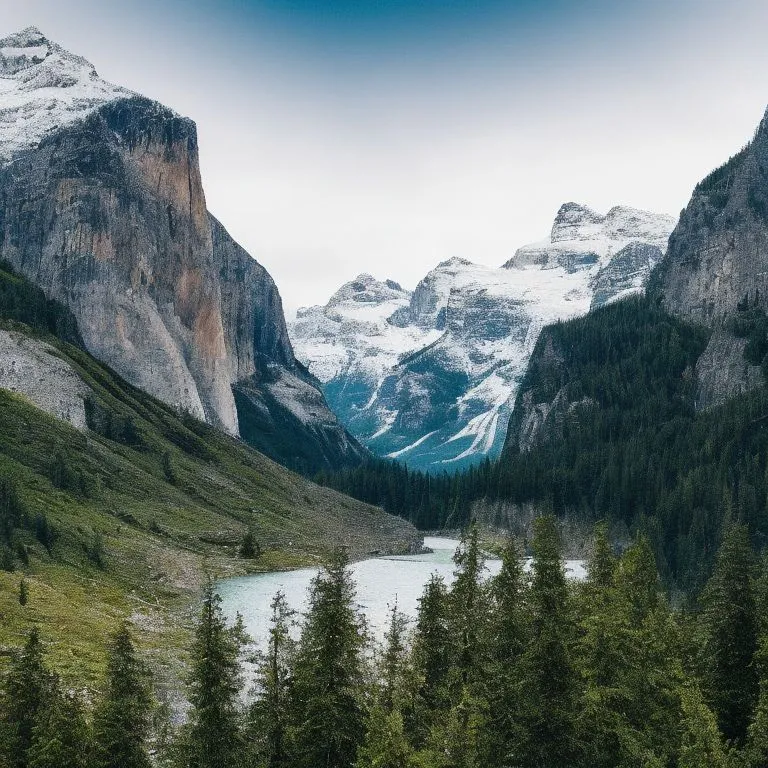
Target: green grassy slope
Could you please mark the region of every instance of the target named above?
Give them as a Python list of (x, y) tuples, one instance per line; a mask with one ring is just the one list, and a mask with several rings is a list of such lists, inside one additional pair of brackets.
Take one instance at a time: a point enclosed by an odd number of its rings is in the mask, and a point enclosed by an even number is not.
[[(50, 335), (50, 312), (27, 318), (36, 328), (6, 319), (0, 326), (44, 339), (76, 370), (93, 392), (86, 401), (90, 430), (85, 434), (39, 410), (22, 397), (0, 389), (0, 481), (15, 489), (20, 501), (17, 525), (2, 547), (7, 570), (0, 572), (0, 668), (4, 648), (17, 645), (34, 623), (51, 647), (51, 662), (68, 679), (91, 684), (99, 679), (104, 638), (121, 616), (131, 616), (141, 642), (158, 657), (157, 667), (162, 670), (187, 640), (189, 612), (207, 570), (215, 575), (290, 567), (315, 562), (339, 543), (346, 543), (355, 556), (376, 550), (405, 550), (417, 536), (405, 522), (294, 475), (257, 452), (202, 423), (180, 415), (124, 382), (78, 347)], [(256, 560), (243, 560), (237, 556), (240, 541), (250, 528), (264, 551)], [(6, 316), (17, 316), (3, 292), (10, 278), (0, 272), (0, 306)], [(30, 587), (30, 602), (22, 608), (17, 596), (22, 573)], [(54, 533), (50, 552), (42, 542), (49, 541), (39, 527), (43, 515)], [(9, 494), (0, 491), (0, 521)]]

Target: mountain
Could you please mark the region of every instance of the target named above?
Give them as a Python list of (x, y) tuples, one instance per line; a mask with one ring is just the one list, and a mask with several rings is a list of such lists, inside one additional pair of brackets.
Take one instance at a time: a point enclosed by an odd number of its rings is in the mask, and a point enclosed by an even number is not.
[(343, 429), (327, 405), (314, 379), (294, 357), (285, 324), (279, 293), (268, 273), (237, 244), (207, 210), (199, 168), (196, 124), (161, 105), (101, 80), (92, 65), (50, 41), (33, 27), (0, 41), (0, 257), (72, 311), (87, 350), (133, 384), (173, 407), (244, 439), (284, 464), (305, 472), (356, 464), (366, 453)]
[(659, 274), (657, 291), (669, 312), (712, 330), (709, 346), (696, 365), (697, 407), (707, 408), (721, 403), (736, 395), (753, 390), (764, 383), (760, 369), (765, 353), (758, 340), (749, 338), (760, 333), (760, 318), (768, 309), (768, 148), (768, 116), (766, 112), (751, 142), (722, 166), (711, 173), (697, 185), (670, 240), (669, 253)]
[(642, 290), (654, 265), (662, 258), (674, 220), (667, 216), (617, 206), (603, 216), (582, 205), (567, 203), (559, 209), (548, 239), (522, 248), (501, 268), (490, 268), (455, 257), (436, 266), (411, 293), (392, 280), (380, 282), (365, 273), (341, 287), (324, 307), (303, 308), (288, 327), (297, 356), (322, 383), (327, 400), (348, 429), (375, 454), (400, 459), (413, 468), (438, 471), (459, 469), (500, 453), (518, 387), (542, 327), (557, 320), (573, 317)]

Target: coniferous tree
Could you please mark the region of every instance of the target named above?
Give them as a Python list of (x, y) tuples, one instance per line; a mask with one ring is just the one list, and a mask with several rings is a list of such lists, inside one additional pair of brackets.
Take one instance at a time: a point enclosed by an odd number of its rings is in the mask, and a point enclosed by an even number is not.
[(221, 600), (209, 580), (204, 590), (203, 604), (192, 650), (192, 667), (190, 685), (191, 711), (180, 749), (185, 768), (237, 768), (242, 756), (242, 740), (239, 728), (238, 698), (240, 686), (239, 645), (232, 631), (227, 628), (220, 606)]
[(761, 768), (768, 765), (768, 635), (763, 635), (755, 659), (756, 665), (760, 675), (758, 700), (748, 730), (745, 751), (745, 762), (748, 768)]
[(365, 737), (359, 751), (357, 759), (354, 764), (355, 768), (407, 768), (412, 765), (413, 755), (411, 747), (405, 735), (402, 716), (398, 710), (387, 711), (380, 703), (373, 703), (366, 721), (367, 725)]
[(451, 665), (453, 644), (449, 628), (448, 611), (448, 593), (443, 578), (433, 573), (428, 581), (420, 598), (414, 644), (412, 654), (414, 671), (417, 677), (417, 690), (407, 718), (406, 727), (412, 741), (417, 748), (423, 745), (434, 720), (449, 707), (448, 677)]
[(727, 768), (729, 764), (715, 716), (706, 704), (698, 686), (689, 684), (682, 688), (681, 693), (681, 746), (677, 764), (679, 768)]
[(291, 687), (296, 644), (291, 635), (291, 629), (294, 623), (294, 613), (289, 607), (283, 592), (278, 590), (271, 604), (272, 614), (267, 649), (260, 661), (256, 683), (257, 697), (249, 712), (248, 736), (251, 742), (251, 753), (256, 764), (272, 768), (287, 768), (290, 764), (289, 724)]
[(609, 541), (607, 525), (600, 522), (595, 529), (593, 551), (588, 563), (588, 575), (589, 583), (598, 589), (606, 589), (612, 586), (616, 565), (616, 560)]
[(94, 721), (95, 758), (94, 765), (100, 768), (149, 768), (151, 764), (148, 756), (146, 742), (149, 731), (152, 701), (145, 668), (138, 658), (126, 623), (122, 623), (114, 634), (108, 647), (106, 684), (103, 697), (96, 710)]
[(486, 679), (488, 706), (488, 726), (485, 733), (484, 748), (488, 765), (497, 760), (502, 764), (514, 764), (517, 749), (523, 739), (519, 708), (521, 668), (521, 659), (528, 642), (529, 626), (526, 615), (527, 580), (520, 551), (515, 540), (510, 536), (505, 544), (502, 556), (502, 566), (498, 575), (492, 579), (489, 590), (491, 612), (487, 631), (489, 648), (486, 672)]
[[(45, 706), (39, 714), (32, 732), (32, 739), (28, 755), (28, 768), (92, 768), (92, 737), (84, 716), (82, 704), (75, 695), (62, 692), (57, 684), (53, 684)], [(110, 765), (119, 766), (118, 762)]]
[(309, 610), (296, 654), (292, 707), (294, 739), (294, 764), (299, 768), (348, 768), (353, 764), (364, 735), (364, 713), (361, 698), (365, 676), (363, 654), (365, 639), (363, 620), (354, 602), (355, 592), (346, 551), (341, 548), (334, 553), (326, 567), (316, 576), (310, 587)]
[(456, 567), (454, 583), (450, 591), (449, 612), (450, 630), (456, 645), (455, 662), (460, 685), (464, 686), (477, 683), (483, 664), (483, 650), (480, 643), (485, 639), (484, 626), (488, 616), (488, 606), (487, 593), (482, 578), (485, 567), (484, 557), (479, 545), (479, 531), (477, 525), (474, 521), (463, 535), (460, 545), (454, 557)]
[(18, 596), (19, 604), (23, 607), (27, 605), (29, 597), (28, 587), (26, 581), (23, 577), (19, 584), (19, 592)]
[(380, 676), (381, 680), (381, 703), (386, 712), (391, 712), (396, 709), (399, 711), (403, 703), (407, 658), (406, 631), (408, 622), (406, 616), (400, 611), (396, 600), (391, 610), (389, 626), (385, 635), (385, 644), (381, 662)]
[(757, 621), (753, 578), (755, 574), (753, 555), (746, 527), (736, 523), (726, 531), (717, 558), (715, 570), (706, 588), (704, 596), (703, 629), (705, 635), (704, 654), (705, 675), (704, 679), (706, 695), (726, 739), (741, 743), (745, 738), (752, 710), (757, 700), (758, 686), (757, 671), (753, 663), (757, 647)]
[(12, 661), (3, 687), (2, 704), (0, 711), (3, 715), (3, 737), (0, 741), (0, 750), (10, 768), (28, 768), (28, 753), (32, 744), (33, 730), (39, 716), (45, 707), (53, 684), (52, 677), (45, 667), (43, 659), (43, 648), (36, 627), (29, 634), (24, 648)]
[(559, 533), (553, 516), (537, 518), (534, 524), (533, 550), (534, 554), (533, 571), (530, 591), (531, 621), (531, 639), (524, 656), (524, 670), (522, 715), (527, 734), (527, 741), (522, 747), (524, 763), (543, 766), (568, 765), (577, 761), (578, 752), (576, 740), (577, 686), (577, 673), (573, 658), (575, 634), (572, 611), (562, 558)]

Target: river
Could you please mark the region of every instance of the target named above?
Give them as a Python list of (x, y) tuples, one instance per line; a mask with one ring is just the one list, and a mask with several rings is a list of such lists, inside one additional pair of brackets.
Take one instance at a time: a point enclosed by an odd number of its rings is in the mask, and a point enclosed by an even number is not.
[[(418, 555), (377, 557), (354, 563), (351, 568), (357, 587), (357, 601), (374, 635), (381, 639), (386, 628), (390, 607), (396, 599), (399, 609), (411, 618), (416, 616), (418, 600), (431, 574), (438, 573), (449, 584), (453, 582), (455, 568), (452, 558), (459, 542), (454, 539), (439, 537), (426, 537), (424, 543), (432, 552)], [(307, 610), (307, 590), (312, 579), (318, 572), (314, 567), (296, 570), (243, 576), (220, 581), (217, 586), (225, 616), (232, 621), (238, 612), (242, 615), (246, 628), (258, 647), (264, 647), (271, 614), (270, 604), (276, 592), (280, 589), (285, 593), (289, 606), (300, 613)], [(583, 561), (566, 561), (566, 573), (570, 578), (580, 579), (585, 577)], [(501, 562), (496, 559), (487, 559), (485, 576), (489, 577), (499, 573)]]

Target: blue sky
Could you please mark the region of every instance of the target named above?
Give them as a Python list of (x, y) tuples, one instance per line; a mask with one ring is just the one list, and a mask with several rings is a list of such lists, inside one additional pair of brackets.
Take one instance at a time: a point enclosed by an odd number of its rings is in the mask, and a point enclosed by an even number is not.
[(0, 0), (0, 34), (31, 24), (93, 62), (102, 76), (153, 97), (197, 120), (208, 206), (275, 277), (288, 308), (322, 302), (343, 282), (364, 271), (412, 285), (439, 261), (456, 255), (490, 265), (505, 262), (519, 245), (545, 236), (560, 202), (573, 199), (603, 210), (620, 203), (678, 214), (696, 181), (748, 141), (768, 103), (768, 4), (753, 0), (585, 1), (381, 0), (220, 0), (216, 2), (76, 0)]

